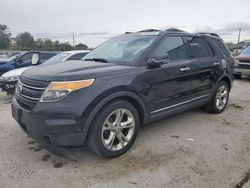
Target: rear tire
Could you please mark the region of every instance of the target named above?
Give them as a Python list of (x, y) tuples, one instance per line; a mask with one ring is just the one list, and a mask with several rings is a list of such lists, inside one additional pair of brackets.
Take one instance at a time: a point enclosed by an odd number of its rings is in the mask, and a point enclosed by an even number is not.
[(221, 81), (218, 85), (213, 96), (210, 101), (206, 104), (205, 104), (204, 109), (207, 113), (208, 112), (215, 114), (222, 113), (225, 109), (227, 105), (229, 97), (229, 88), (228, 84), (224, 81)]
[(104, 157), (111, 158), (117, 157), (125, 153), (130, 149), (134, 142), (136, 138), (140, 124), (138, 112), (132, 104), (126, 101), (122, 100), (116, 100), (111, 102), (106, 105), (100, 110), (96, 116), (94, 121), (90, 128), (90, 132), (88, 138), (88, 144), (89, 148), (99, 155)]

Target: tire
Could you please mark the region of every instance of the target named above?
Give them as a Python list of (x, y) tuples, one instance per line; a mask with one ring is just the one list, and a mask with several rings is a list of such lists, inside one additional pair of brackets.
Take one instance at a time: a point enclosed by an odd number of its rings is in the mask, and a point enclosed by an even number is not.
[(102, 157), (113, 158), (117, 157), (127, 152), (131, 147), (136, 139), (140, 123), (138, 112), (132, 104), (126, 101), (122, 100), (116, 100), (111, 102), (106, 105), (100, 110), (96, 116), (94, 121), (90, 128), (90, 131), (88, 137), (88, 144), (89, 148)]
[(239, 79), (243, 76), (240, 74), (234, 74), (234, 78), (237, 79)]
[[(229, 97), (229, 87), (227, 83), (225, 81), (221, 81), (218, 85), (213, 96), (210, 101), (206, 104), (205, 103), (204, 110), (207, 112), (214, 113), (212, 114), (217, 114), (222, 113), (225, 109), (227, 105)], [(221, 96), (225, 95), (224, 96), (224, 97)], [(221, 90), (224, 89), (223, 91)], [(224, 92), (225, 94), (222, 93)]]

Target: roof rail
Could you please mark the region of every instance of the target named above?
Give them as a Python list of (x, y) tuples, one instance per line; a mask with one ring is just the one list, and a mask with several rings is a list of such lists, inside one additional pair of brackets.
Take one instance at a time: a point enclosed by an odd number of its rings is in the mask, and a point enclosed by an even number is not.
[(162, 30), (152, 29), (144, 29), (146, 30), (142, 30), (135, 32), (130, 32), (128, 31), (124, 33), (126, 34), (136, 33), (147, 32), (158, 32)]
[(185, 31), (175, 28), (170, 28), (165, 30), (166, 31), (179, 32), (185, 32)]
[(137, 31), (140, 32), (158, 32), (162, 30), (152, 29), (144, 29), (146, 30)]
[(220, 38), (220, 36), (218, 34), (214, 33), (205, 32), (201, 32), (196, 34), (203, 35), (208, 35), (215, 36)]

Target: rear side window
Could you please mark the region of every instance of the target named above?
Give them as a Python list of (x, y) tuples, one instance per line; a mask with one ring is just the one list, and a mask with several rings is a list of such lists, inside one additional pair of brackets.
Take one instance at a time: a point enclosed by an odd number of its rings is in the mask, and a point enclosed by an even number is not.
[(231, 55), (227, 47), (223, 42), (222, 40), (218, 39), (213, 39), (213, 41), (218, 48), (220, 49), (222, 54), (227, 57), (230, 57)]
[(207, 43), (205, 39), (198, 37), (186, 37), (187, 41), (187, 50), (189, 58), (197, 58), (210, 57), (214, 57), (213, 52), (211, 48), (208, 43)]
[(40, 53), (39, 56), (40, 54), (40, 59), (43, 60), (47, 60), (54, 56), (56, 54), (48, 53)]
[(67, 60), (79, 60), (83, 58), (87, 53), (77, 53), (79, 54), (75, 54), (68, 58)]
[(185, 50), (184, 42), (182, 37), (168, 37), (164, 39), (163, 40), (156, 50), (155, 51), (153, 55), (156, 59), (159, 59), (166, 56), (168, 54), (170, 60), (177, 60), (186, 59), (187, 57)]

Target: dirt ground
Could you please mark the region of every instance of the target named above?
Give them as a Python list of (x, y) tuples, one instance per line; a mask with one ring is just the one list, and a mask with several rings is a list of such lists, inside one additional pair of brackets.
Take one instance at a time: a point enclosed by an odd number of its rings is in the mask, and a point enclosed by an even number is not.
[(228, 107), (224, 113), (217, 115), (212, 115), (204, 112), (199, 108), (182, 113), (156, 122), (148, 125), (142, 128), (134, 145), (128, 153), (116, 159), (109, 160), (98, 157), (87, 148), (80, 148), (65, 150), (64, 153), (69, 157), (59, 157), (42, 148), (22, 131), (11, 116), (10, 105), (11, 96), (7, 96), (0, 91), (0, 187), (23, 187), (27, 188), (46, 187), (60, 188), (77, 187), (160, 187), (178, 188), (180, 187), (189, 188), (204, 188), (208, 187), (217, 188), (239, 187), (250, 188), (250, 183), (248, 180), (250, 177), (250, 78), (245, 78), (240, 80), (236, 80), (231, 93)]

